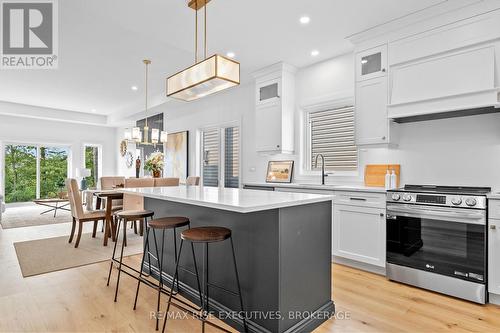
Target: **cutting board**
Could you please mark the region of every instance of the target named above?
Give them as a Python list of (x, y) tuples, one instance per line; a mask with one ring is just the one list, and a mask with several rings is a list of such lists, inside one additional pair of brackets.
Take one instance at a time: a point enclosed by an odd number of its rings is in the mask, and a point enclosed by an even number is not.
[(388, 169), (392, 172), (391, 170), (395, 170), (397, 186), (398, 188), (400, 185), (400, 164), (370, 164), (365, 166), (364, 182), (365, 186), (374, 187), (385, 187), (385, 176)]

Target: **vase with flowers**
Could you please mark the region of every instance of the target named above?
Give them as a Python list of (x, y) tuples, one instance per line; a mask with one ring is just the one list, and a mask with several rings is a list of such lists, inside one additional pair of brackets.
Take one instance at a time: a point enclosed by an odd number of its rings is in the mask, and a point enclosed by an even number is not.
[(158, 178), (160, 177), (164, 167), (164, 154), (161, 152), (156, 152), (151, 154), (149, 158), (145, 161), (144, 169), (152, 173), (152, 174), (154, 178)]

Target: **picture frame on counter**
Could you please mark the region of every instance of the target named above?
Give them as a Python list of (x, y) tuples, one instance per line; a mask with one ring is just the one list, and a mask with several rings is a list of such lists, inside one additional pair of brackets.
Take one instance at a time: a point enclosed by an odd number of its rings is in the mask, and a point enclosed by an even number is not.
[(293, 174), (294, 162), (293, 160), (287, 160), (283, 161), (269, 161), (266, 176), (266, 183), (291, 183)]

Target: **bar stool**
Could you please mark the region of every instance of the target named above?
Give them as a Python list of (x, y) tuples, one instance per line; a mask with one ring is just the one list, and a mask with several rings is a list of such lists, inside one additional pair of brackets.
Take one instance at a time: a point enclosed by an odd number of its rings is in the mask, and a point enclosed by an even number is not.
[[(240, 302), (241, 312), (244, 313), (244, 309), (239, 277), (237, 267), (231, 230), (227, 228), (207, 226), (208, 227), (198, 227), (185, 230), (181, 233), (181, 242), (179, 252), (179, 259), (182, 251), (184, 241), (190, 242), (193, 247), (193, 243), (200, 243), (205, 244), (204, 249), (204, 263), (205, 271), (203, 285), (204, 289), (203, 294), (203, 298), (200, 291), (200, 301), (203, 313), (199, 316), (194, 313), (191, 314), (202, 321), (202, 332), (205, 332), (205, 323), (222, 330), (223, 331), (230, 332), (215, 323), (208, 322), (209, 304), (209, 287), (213, 287), (238, 297)], [(209, 283), (208, 276), (209, 271), (208, 262), (208, 243), (221, 242), (229, 239), (231, 245), (233, 261), (236, 279), (238, 291), (237, 293), (217, 285)], [(162, 333), (165, 331), (166, 324), (170, 307), (172, 305), (186, 311), (186, 309), (172, 302), (172, 293), (175, 282), (178, 278), (179, 260), (177, 260), (173, 281), (167, 307), (165, 319), (163, 325)], [(243, 321), (244, 331), (248, 332), (245, 316), (243, 316)]]
[[(122, 263), (124, 247), (126, 246), (126, 238), (127, 222), (130, 221), (143, 220), (147, 230), (149, 229), (148, 226), (147, 219), (154, 216), (154, 212), (150, 210), (126, 210), (115, 213), (115, 216), (118, 220), (118, 224), (116, 230), (116, 239), (111, 260), (108, 276), (107, 282), (107, 286), (109, 286), (113, 264), (113, 263), (117, 262), (119, 264), (118, 269), (118, 274), (116, 287), (115, 291), (114, 302), (118, 301), (117, 300), (117, 296), (119, 287), (120, 277), (122, 270), (122, 265), (140, 274), (140, 272), (128, 265)], [(118, 238), (120, 231), (120, 226), (123, 221), (123, 239), (121, 247), (121, 251), (119, 259), (115, 258), (115, 255), (118, 242)], [(151, 273), (151, 263), (149, 246), (147, 241), (144, 246), (144, 254), (148, 253), (149, 259), (149, 268)], [(132, 276), (130, 273), (126, 272), (126, 274)], [(141, 271), (142, 273), (142, 265), (141, 267)]]
[[(172, 282), (172, 288), (169, 292), (163, 288), (163, 280), (162, 273), (164, 252), (165, 232), (167, 230), (173, 230), (174, 257), (176, 266), (194, 275), (196, 275), (198, 284), (198, 290), (200, 290), (200, 286), (193, 244), (191, 247), (195, 270), (195, 273), (183, 268), (178, 265), (177, 244), (177, 234), (176, 229), (182, 227), (190, 227), (190, 220), (186, 217), (165, 217), (151, 220), (148, 225), (149, 226), (146, 230), (146, 237), (145, 241), (147, 245), (149, 241), (149, 231), (152, 229), (153, 236), (156, 253), (156, 258), (158, 263), (159, 279), (158, 284), (156, 287), (158, 291), (157, 302), (156, 329), (157, 331), (159, 327), (160, 295), (163, 292), (172, 296), (176, 294), (173, 290), (175, 281)], [(152, 285), (142, 278), (142, 268), (138, 280), (134, 304), (134, 310), (136, 309), (139, 290), (141, 282), (146, 284), (152, 287)], [(155, 230), (161, 230), (162, 234), (162, 238), (161, 255), (159, 250)], [(144, 251), (141, 263), (141, 268), (143, 267), (146, 254)], [(191, 305), (176, 298), (174, 298), (187, 306), (192, 307)], [(179, 281), (177, 281), (177, 290), (179, 290)], [(201, 298), (201, 291), (200, 293), (200, 300)], [(192, 309), (201, 310), (194, 308)]]

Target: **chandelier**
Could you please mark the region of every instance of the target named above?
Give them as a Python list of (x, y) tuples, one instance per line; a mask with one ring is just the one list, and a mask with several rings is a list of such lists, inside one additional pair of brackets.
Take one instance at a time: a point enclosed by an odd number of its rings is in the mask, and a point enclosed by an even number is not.
[[(167, 78), (167, 96), (184, 101), (191, 101), (223, 90), (240, 84), (240, 64), (233, 60), (218, 54), (215, 54), (207, 58), (207, 3), (211, 0), (190, 0), (187, 6), (195, 10), (195, 64)], [(198, 12), (202, 7), (204, 10), (204, 59), (198, 62)]]
[(152, 145), (156, 146), (159, 142), (166, 143), (168, 139), (168, 135), (167, 131), (161, 131), (157, 128), (151, 128), (151, 142), (149, 139), (149, 131), (147, 114), (148, 110), (148, 75), (149, 65), (151, 64), (151, 60), (146, 59), (142, 61), (145, 65), (145, 124), (141, 132), (141, 127), (134, 127), (131, 132), (127, 129), (125, 132), (125, 139), (134, 141), (138, 144), (145, 145)]

